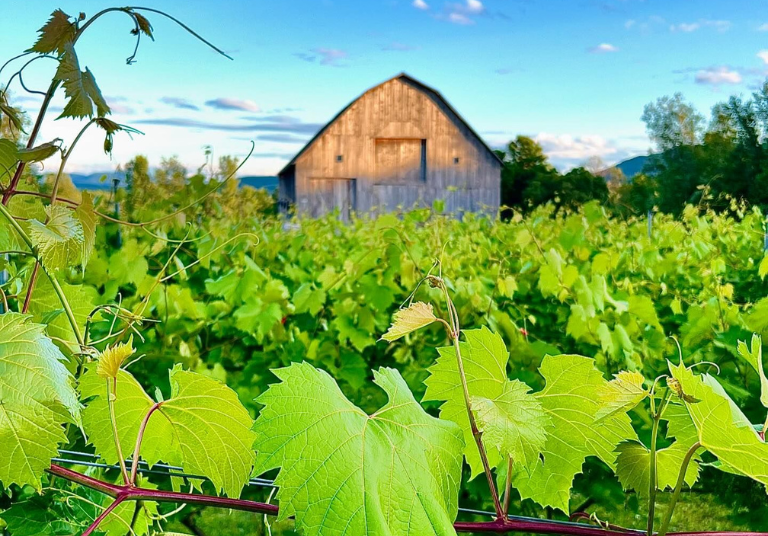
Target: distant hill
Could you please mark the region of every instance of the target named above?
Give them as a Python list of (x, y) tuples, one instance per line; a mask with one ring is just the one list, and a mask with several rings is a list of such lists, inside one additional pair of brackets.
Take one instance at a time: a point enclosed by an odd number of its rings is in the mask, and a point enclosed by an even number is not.
[[(81, 174), (73, 173), (69, 175), (77, 188), (88, 190), (110, 190), (113, 186), (112, 181), (115, 177), (120, 180), (120, 186), (125, 187), (125, 172), (104, 171), (87, 174)], [(241, 186), (249, 186), (257, 189), (262, 188), (272, 192), (278, 187), (278, 177), (274, 176), (246, 176), (238, 178)]]
[(125, 174), (112, 171), (107, 171), (88, 174), (82, 174), (72, 173), (70, 176), (73, 182), (78, 189), (93, 190), (110, 190), (113, 186), (112, 182), (113, 178), (118, 178), (123, 186), (124, 184)]
[(619, 169), (627, 179), (631, 179), (636, 175), (642, 172), (644, 167), (652, 155), (640, 155), (620, 162), (615, 165), (600, 172), (599, 175), (607, 178), (612, 170)]
[(247, 176), (238, 178), (241, 186), (249, 186), (257, 189), (259, 188), (263, 188), (271, 192), (277, 189), (278, 185), (278, 176)]

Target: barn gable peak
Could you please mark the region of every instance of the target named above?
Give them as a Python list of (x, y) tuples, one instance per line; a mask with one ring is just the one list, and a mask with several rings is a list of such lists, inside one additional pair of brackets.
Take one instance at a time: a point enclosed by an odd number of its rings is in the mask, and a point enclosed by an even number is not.
[(328, 129), (332, 125), (350, 108), (357, 102), (368, 94), (389, 83), (395, 80), (403, 80), (419, 89), (444, 105), (453, 117), (454, 120), (464, 125), (475, 138), (484, 146), (494, 159), (503, 164), (501, 160), (479, 135), (439, 92), (416, 79), (404, 72), (401, 72), (396, 75), (370, 88), (364, 92), (339, 111), (327, 124), (318, 131), (296, 155), (282, 168), (278, 174), (279, 177), (289, 170), (296, 162)]

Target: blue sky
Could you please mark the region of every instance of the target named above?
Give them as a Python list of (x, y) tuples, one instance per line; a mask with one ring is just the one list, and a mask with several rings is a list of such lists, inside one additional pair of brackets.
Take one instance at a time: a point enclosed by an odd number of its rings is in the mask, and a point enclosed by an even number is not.
[[(135, 64), (127, 66), (124, 59), (133, 51), (130, 22), (124, 15), (111, 14), (98, 21), (78, 44), (81, 67), (89, 66), (113, 108), (115, 119), (145, 131), (145, 136), (117, 138), (112, 159), (99, 153), (100, 135), (88, 135), (70, 159), (71, 172), (101, 171), (125, 162), (135, 154), (146, 154), (155, 166), (163, 156), (177, 155), (192, 170), (203, 162), (203, 145), (212, 145), (216, 154), (244, 155), (252, 138), (256, 143), (255, 156), (245, 165), (244, 174), (275, 174), (314, 132), (365, 89), (403, 71), (440, 91), (491, 146), (500, 146), (519, 133), (537, 138), (557, 167), (568, 168), (596, 155), (610, 163), (648, 151), (650, 145), (640, 118), (644, 105), (658, 97), (680, 91), (708, 117), (710, 106), (732, 94), (748, 94), (768, 77), (768, 12), (765, 1), (721, 0), (267, 0), (148, 0), (145, 4), (178, 17), (234, 57), (234, 62), (217, 55), (161, 16), (146, 14), (154, 26), (156, 41), (143, 40)], [(4, 59), (28, 48), (36, 39), (36, 30), (57, 6), (72, 15), (82, 11), (89, 16), (113, 4), (88, 0), (35, 1), (5, 3), (0, 28), (0, 50)], [(54, 113), (44, 125), (41, 142), (57, 137), (70, 141), (79, 128), (74, 120), (53, 121)], [(24, 78), (28, 86), (44, 90), (55, 66), (52, 62), (37, 62)], [(19, 103), (34, 112), (37, 102), (13, 86)]]

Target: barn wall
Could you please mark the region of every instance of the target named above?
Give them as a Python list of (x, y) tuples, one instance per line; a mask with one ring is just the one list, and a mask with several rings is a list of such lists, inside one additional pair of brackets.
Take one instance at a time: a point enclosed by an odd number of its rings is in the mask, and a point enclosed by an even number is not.
[[(324, 191), (341, 191), (326, 181), (354, 179), (355, 208), (359, 214), (373, 210), (392, 210), (398, 207), (430, 206), (435, 199), (445, 199), (447, 211), (478, 211), (487, 206), (493, 212), (499, 207), (500, 185), (500, 164), (477, 138), (434, 93), (404, 78), (395, 78), (369, 91), (342, 113), (296, 161), (295, 176), (297, 208), (304, 213), (318, 215), (324, 212), (331, 194), (317, 197), (318, 188)], [(421, 140), (426, 140), (425, 172), (396, 173), (395, 169), (404, 162), (416, 162)], [(402, 140), (400, 157), (390, 141)], [(324, 207), (316, 206), (321, 200)]]

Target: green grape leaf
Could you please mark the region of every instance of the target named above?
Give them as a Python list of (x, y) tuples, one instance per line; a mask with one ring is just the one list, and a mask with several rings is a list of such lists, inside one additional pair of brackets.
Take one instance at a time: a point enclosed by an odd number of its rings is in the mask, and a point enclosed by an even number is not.
[[(139, 31), (143, 33), (152, 39), (153, 39), (153, 30), (152, 26), (146, 17), (132, 9), (131, 13), (135, 18), (137, 24), (139, 28)], [(135, 29), (131, 32), (134, 33)]]
[[(520, 463), (526, 470), (530, 470), (537, 462), (545, 440), (545, 428), (551, 424), (550, 418), (542, 410), (540, 402), (528, 393), (529, 387), (522, 382), (509, 380), (506, 372), (509, 356), (506, 345), (500, 336), (484, 327), (480, 329), (463, 331), (464, 339), (459, 345), (472, 406), (479, 424), (484, 430), (484, 441), (491, 466), (506, 465), (507, 456), (512, 456), (514, 462)], [(439, 356), (435, 364), (428, 369), (430, 375), (425, 382), (426, 390), (423, 401), (443, 401), (439, 417), (459, 424), (464, 434), (466, 459), (472, 471), (473, 478), (482, 472), (483, 468), (472, 433), (459, 374), (455, 347), (438, 348)]]
[(740, 356), (749, 363), (759, 376), (761, 387), (761, 393), (760, 400), (764, 407), (768, 408), (768, 379), (765, 375), (762, 358), (762, 338), (754, 333), (749, 348), (746, 342), (742, 341), (738, 341), (737, 351)]
[(66, 43), (59, 64), (55, 77), (63, 83), (67, 102), (59, 118), (71, 117), (76, 118), (93, 117), (93, 106), (96, 105), (97, 115), (102, 116), (110, 113), (110, 109), (103, 97), (90, 70), (81, 71), (73, 43)]
[(49, 508), (50, 502), (50, 497), (44, 496), (35, 496), (28, 500), (17, 503), (1, 513), (0, 517), (7, 525), (7, 529), (12, 536), (67, 536), (76, 533), (76, 528), (68, 521), (63, 519)]
[(476, 415), (476, 422), (482, 434), (484, 444), (495, 446), (503, 460), (510, 456), (512, 461), (520, 464), (529, 471), (539, 460), (539, 454), (543, 451), (546, 439), (546, 428), (550, 423), (551, 419), (544, 411), (539, 401), (530, 394), (530, 387), (521, 381), (513, 380), (504, 384), (502, 394), (493, 400), (475, 396), (471, 397), (471, 406)]
[[(253, 422), (234, 392), (224, 384), (200, 374), (182, 370), (179, 364), (170, 371), (171, 397), (161, 402), (149, 419), (141, 447), (141, 457), (151, 465), (161, 460), (182, 466), (189, 472), (200, 474), (209, 478), (217, 490), (223, 490), (228, 496), (238, 496), (248, 480), (255, 457), (252, 447), (256, 437), (251, 429)], [(98, 454), (111, 463), (118, 460), (107, 403), (107, 380), (99, 376), (95, 367), (90, 367), (81, 380), (82, 397), (94, 397), (84, 412), (84, 427)], [(155, 403), (130, 373), (120, 369), (117, 378), (115, 410), (121, 447), (126, 456), (133, 451), (141, 422)]]
[(26, 163), (43, 161), (57, 153), (60, 149), (58, 144), (61, 140), (57, 140), (44, 143), (35, 147), (22, 149), (17, 152), (19, 160)]
[(406, 383), (395, 369), (383, 368), (374, 372), (375, 383), (387, 393), (389, 402), (373, 415), (367, 414), (347, 400), (331, 376), (303, 362), (273, 371), (282, 382), (272, 386), (256, 400), (264, 405), (254, 427), (258, 435), (256, 474), (280, 467), (276, 482), (278, 489), (277, 497), (281, 505), (279, 519), (295, 516), (297, 526), (306, 536), (357, 534), (384, 535), (392, 534), (455, 535), (452, 524), (457, 514), (463, 444), (461, 431), (455, 424), (429, 416), (413, 397)]
[(643, 400), (644, 400), (648, 393), (643, 387), (644, 379), (643, 375), (637, 372), (632, 372), (622, 371), (615, 375), (613, 380), (603, 385), (597, 392), (598, 399), (600, 406), (595, 416), (597, 421), (620, 412), (626, 412), (632, 409)]
[(659, 321), (655, 308), (653, 300), (649, 296), (641, 295), (633, 295), (628, 298), (628, 309), (629, 313), (634, 315), (644, 323), (651, 326), (655, 327), (659, 332), (663, 333), (663, 329)]
[(18, 150), (16, 145), (12, 140), (6, 139), (0, 139), (0, 179), (10, 178), (14, 173), (15, 167), (18, 160)]
[(422, 302), (414, 302), (406, 308), (397, 310), (394, 315), (392, 324), (386, 333), (380, 339), (390, 342), (392, 342), (408, 334), (437, 321), (437, 317), (434, 314), (432, 305)]
[(249, 479), (255, 457), (252, 447), (257, 437), (251, 429), (253, 421), (233, 390), (222, 383), (197, 373), (183, 370), (179, 364), (170, 371), (171, 397), (163, 402), (150, 420), (166, 419), (173, 430), (173, 435), (180, 445), (184, 469), (210, 478), (217, 491), (222, 489), (229, 497), (237, 497)]
[[(659, 490), (673, 489), (676, 485), (678, 476), (684, 459), (688, 451), (698, 440), (697, 431), (684, 405), (672, 402), (667, 405), (662, 417), (667, 423), (667, 439), (674, 439), (673, 443), (667, 447), (657, 450), (657, 486)], [(616, 474), (625, 490), (633, 489), (642, 497), (648, 497), (650, 477), (650, 451), (643, 445), (635, 441), (619, 444), (616, 466)], [(701, 459), (697, 454), (693, 456), (686, 471), (685, 483), (691, 488), (698, 478)]]
[[(36, 322), (46, 324), (46, 332), (67, 354), (79, 351), (79, 345), (60, 301), (53, 288), (50, 277), (42, 270), (39, 274), (31, 299), (29, 310)], [(83, 333), (88, 315), (93, 311), (98, 295), (97, 291), (92, 287), (84, 285), (71, 285), (67, 283), (61, 282), (59, 284), (72, 310), (81, 333)]]
[[(5, 94), (3, 91), (0, 95), (0, 112), (6, 115), (11, 125), (17, 130), (24, 133), (22, 115), (23, 112), (19, 109), (9, 105), (5, 98)], [(14, 143), (10, 140), (5, 140), (9, 142)], [(2, 173), (0, 173), (0, 177), (2, 177)]]
[(306, 283), (300, 286), (293, 295), (293, 303), (295, 307), (295, 313), (300, 314), (308, 312), (313, 316), (317, 315), (324, 305), (326, 300), (326, 293), (321, 289), (313, 289), (312, 284)]
[(58, 444), (66, 442), (63, 425), (67, 423), (80, 424), (80, 406), (73, 385), (73, 378), (64, 365), (65, 358), (51, 340), (43, 334), (44, 326), (30, 322), (30, 316), (6, 311), (0, 318), (0, 482), (7, 486), (13, 483), (21, 485), (28, 484), (40, 491), (42, 474), (50, 465), (51, 458), (57, 455)]
[(82, 225), (74, 217), (73, 211), (62, 205), (47, 205), (46, 210), (48, 222), (44, 223), (34, 220), (29, 221), (29, 236), (37, 249), (42, 263), (47, 269), (55, 271), (65, 268), (70, 264), (78, 261), (81, 256), (80, 251), (85, 239)]
[(702, 446), (717, 457), (730, 470), (768, 485), (768, 445), (760, 437), (750, 422), (727, 394), (717, 380), (708, 374), (696, 375), (682, 364), (676, 365), (668, 364), (673, 376), (679, 383), (683, 393), (697, 402), (684, 402), (698, 434), (698, 439)]
[(38, 30), (40, 35), (37, 41), (28, 51), (44, 54), (52, 53), (63, 54), (66, 44), (71, 43), (76, 33), (76, 25), (70, 21), (70, 17), (60, 9), (56, 9), (52, 14), (50, 18), (45, 25)]
[[(80, 393), (83, 400), (89, 400), (83, 411), (83, 427), (90, 443), (94, 445), (96, 453), (108, 463), (113, 464), (119, 461), (109, 414), (107, 391), (107, 381), (98, 375), (96, 364), (91, 364), (80, 379)], [(115, 413), (119, 439), (122, 451), (126, 457), (133, 452), (140, 426), (142, 421), (154, 403), (134, 377), (128, 371), (120, 370), (117, 375), (115, 394)], [(152, 466), (161, 461), (177, 465), (181, 463), (177, 439), (168, 421), (164, 419), (151, 418), (145, 431), (140, 456)]]
[(81, 262), (84, 270), (87, 265), (94, 248), (96, 239), (96, 227), (97, 221), (93, 203), (93, 199), (91, 194), (87, 192), (83, 192), (81, 202), (74, 213), (75, 218), (79, 221), (83, 231), (83, 239), (81, 253)]
[[(638, 442), (626, 442), (618, 446), (617, 450), (616, 475), (625, 490), (634, 489), (640, 498), (648, 498), (649, 494), (650, 474), (650, 450)], [(657, 450), (656, 466), (657, 476), (657, 488), (662, 491), (674, 489), (684, 459), (689, 448), (676, 442), (668, 447)], [(686, 471), (685, 482), (689, 487), (693, 486), (698, 478), (699, 472), (699, 465), (695, 459), (690, 462)]]
[(607, 382), (596, 368), (593, 359), (575, 355), (547, 356), (542, 361), (540, 372), (546, 381), (546, 386), (536, 396), (552, 420), (543, 454), (544, 462), (535, 466), (535, 470), (529, 475), (521, 471), (516, 472), (513, 483), (523, 498), (530, 498), (543, 506), (549, 506), (568, 512), (569, 493), (575, 476), (580, 472), (587, 456), (596, 456), (611, 467), (615, 467), (617, 453), (615, 449), (623, 441), (638, 439), (627, 414), (621, 411), (605, 418), (598, 425), (594, 422), (601, 405), (594, 394), (604, 388)]
[(766, 275), (768, 275), (768, 254), (764, 256), (759, 265), (758, 273), (761, 278), (761, 279), (765, 279)]

